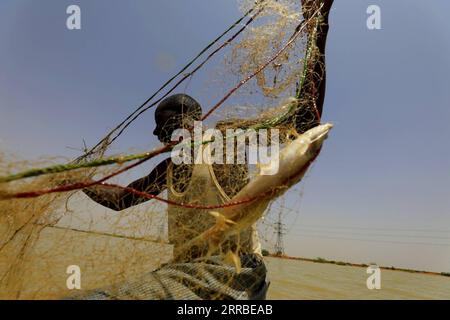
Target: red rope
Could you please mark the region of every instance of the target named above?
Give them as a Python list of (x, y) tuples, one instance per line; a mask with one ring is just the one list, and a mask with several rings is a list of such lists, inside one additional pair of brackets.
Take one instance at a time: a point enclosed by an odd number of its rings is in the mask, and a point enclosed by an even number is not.
[(203, 121), (207, 118), (216, 110), (232, 95), (239, 89), (249, 81), (265, 69), (267, 68), (267, 66), (277, 59), (296, 39), (301, 33), (307, 24), (303, 24), (283, 47), (273, 56), (256, 70), (254, 73), (243, 79), (233, 88), (215, 105), (200, 119)]
[[(95, 185), (100, 185), (111, 188), (117, 188), (144, 198), (153, 199), (172, 205), (186, 208), (211, 210), (216, 209), (231, 207), (252, 202), (258, 199), (261, 199), (271, 195), (276, 190), (270, 189), (257, 195), (254, 197), (218, 205), (202, 205), (181, 203), (160, 197), (128, 187), (125, 187), (115, 184), (104, 183), (102, 182), (117, 174), (119, 171), (100, 180), (86, 183), (77, 183), (69, 185), (51, 189), (35, 191), (17, 193), (5, 196), (3, 199), (21, 198), (33, 198), (48, 194), (66, 192), (91, 187)], [(311, 164), (318, 156), (321, 150), (320, 148), (316, 155), (303, 167), (295, 174), (284, 181), (285, 184), (290, 180), (295, 178), (308, 169)], [(138, 163), (128, 166), (130, 167), (138, 165)], [(146, 159), (139, 161), (142, 162)]]
[[(214, 209), (235, 206), (237, 205), (251, 202), (259, 198), (264, 197), (273, 192), (273, 190), (269, 190), (251, 199), (240, 200), (239, 202), (213, 206), (205, 206), (179, 203), (168, 200), (143, 192), (134, 189), (113, 184), (109, 184), (103, 183), (111, 178), (127, 171), (147, 161), (153, 157), (169, 150), (172, 146), (177, 144), (179, 142), (172, 142), (152, 152), (145, 158), (135, 163), (115, 172), (114, 172), (99, 180), (85, 183), (76, 183), (45, 190), (41, 190), (17, 193), (4, 196), (3, 199), (22, 198), (33, 198), (48, 194), (55, 193), (65, 192), (88, 188), (100, 184), (107, 187), (112, 187), (119, 188), (138, 195), (170, 204), (188, 208), (207, 209)], [(225, 102), (228, 98), (249, 81), (261, 72), (271, 63), (279, 57), (296, 39), (300, 35), (307, 23), (302, 25), (284, 46), (272, 57), (265, 63), (258, 68), (255, 72), (239, 82), (238, 85), (233, 88), (215, 105), (201, 118), (201, 122), (207, 118)], [(305, 166), (305, 170), (317, 156)]]

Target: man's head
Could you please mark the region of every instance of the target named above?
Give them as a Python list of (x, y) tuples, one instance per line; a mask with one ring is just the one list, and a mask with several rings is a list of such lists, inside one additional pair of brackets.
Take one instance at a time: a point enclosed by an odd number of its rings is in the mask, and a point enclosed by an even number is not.
[(155, 113), (155, 117), (156, 127), (153, 134), (156, 135), (161, 142), (166, 143), (170, 142), (173, 131), (182, 128), (188, 128), (192, 126), (194, 121), (200, 120), (203, 112), (199, 103), (191, 97), (185, 94), (175, 94), (161, 101), (157, 107)]

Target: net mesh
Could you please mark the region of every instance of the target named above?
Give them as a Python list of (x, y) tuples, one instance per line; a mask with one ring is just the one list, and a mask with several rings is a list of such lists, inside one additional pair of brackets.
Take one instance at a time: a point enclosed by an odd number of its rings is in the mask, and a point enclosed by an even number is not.
[[(287, 212), (278, 197), (292, 185), (280, 186), (282, 190), (261, 196), (256, 200), (237, 196), (259, 172), (247, 163), (202, 165), (169, 165), (166, 170), (157, 170), (153, 176), (124, 187), (123, 181), (134, 180), (133, 169), (155, 165), (156, 156), (167, 156), (173, 145), (157, 147), (152, 151), (139, 154), (106, 157), (110, 146), (137, 117), (175, 89), (164, 87), (162, 98), (148, 101), (94, 147), (76, 160), (60, 166), (48, 166), (61, 161), (48, 159), (40, 163), (19, 162), (17, 158), (4, 155), (0, 159), (0, 189), (0, 299), (36, 299), (59, 298), (74, 295), (70, 288), (70, 266), (78, 266), (81, 271), (81, 290), (76, 290), (78, 297), (107, 298), (244, 298), (250, 287), (256, 292), (263, 286), (260, 262), (249, 259), (248, 253), (260, 252), (260, 242), (266, 248), (272, 243), (273, 227), (280, 211)], [(235, 30), (234, 36), (220, 44), (216, 39), (208, 50), (229, 49), (221, 55), (223, 61), (218, 78), (211, 82), (220, 88), (228, 88), (225, 97), (204, 113), (202, 121), (211, 115), (219, 119), (214, 126), (226, 135), (226, 129), (279, 129), (281, 144), (288, 143), (320, 122), (316, 102), (318, 93), (311, 86), (319, 68), (323, 68), (314, 37), (322, 20), (318, 5), (310, 7), (305, 21), (300, 1), (279, 0), (253, 1), (242, 0), (238, 2), (245, 15), (228, 30)], [(251, 220), (235, 214), (230, 222), (222, 213), (240, 205)], [(205, 59), (188, 65), (191, 75), (204, 66)], [(188, 129), (192, 124), (193, 114), (183, 113), (183, 122)], [(207, 241), (195, 241), (206, 232), (212, 232)], [(213, 143), (207, 142), (205, 148), (213, 147)], [(255, 268), (259, 270), (255, 275), (249, 271)], [(164, 181), (162, 188), (156, 181)], [(149, 273), (157, 268), (159, 273)], [(231, 228), (234, 232), (222, 232)]]

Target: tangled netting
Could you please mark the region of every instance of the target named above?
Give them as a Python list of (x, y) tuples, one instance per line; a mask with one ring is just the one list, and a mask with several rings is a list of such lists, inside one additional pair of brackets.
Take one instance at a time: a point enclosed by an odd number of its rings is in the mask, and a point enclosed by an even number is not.
[[(109, 147), (140, 116), (173, 92), (185, 81), (219, 54), (224, 63), (210, 83), (223, 89), (222, 97), (205, 109), (201, 121), (213, 115), (220, 118), (215, 127), (225, 133), (227, 129), (279, 129), (281, 143), (287, 143), (320, 123), (320, 116), (316, 106), (317, 92), (309, 85), (318, 75), (317, 70), (322, 67), (314, 38), (322, 20), (317, 7), (311, 7), (305, 20), (300, 1), (282, 0), (251, 1), (241, 0), (240, 5), (244, 15), (204, 49), (180, 71), (96, 145), (77, 159), (66, 164), (49, 166), (50, 160), (43, 163), (33, 163), (30, 170), (30, 164), (5, 155), (0, 156), (0, 298), (15, 299), (58, 298), (71, 296), (72, 273), (78, 266), (81, 273), (81, 296), (90, 292), (91, 297), (138, 298), (163, 297), (161, 283), (149, 272), (162, 266), (173, 265), (172, 269), (162, 269), (167, 286), (172, 289), (171, 298), (216, 298), (233, 297), (255, 281), (245, 270), (251, 263), (243, 254), (261, 252), (261, 243), (266, 246), (272, 234), (269, 206), (276, 211), (283, 210), (278, 202), (272, 202), (290, 186), (281, 186), (276, 190), (268, 190), (253, 197), (236, 196), (258, 173), (247, 164), (171, 165), (152, 176), (153, 181), (164, 181), (164, 188), (144, 179), (127, 187), (123, 182), (134, 177), (130, 170), (152, 163), (154, 157), (166, 154), (174, 147), (174, 143), (158, 147), (151, 151), (130, 155), (107, 156)], [(238, 206), (248, 206), (244, 214), (224, 215)], [(194, 269), (190, 262), (208, 259), (213, 262), (196, 264)], [(260, 220), (259, 229), (253, 222)], [(188, 114), (182, 114), (187, 119), (193, 118)], [(234, 232), (223, 232), (230, 227)], [(206, 141), (205, 149), (212, 144)]]

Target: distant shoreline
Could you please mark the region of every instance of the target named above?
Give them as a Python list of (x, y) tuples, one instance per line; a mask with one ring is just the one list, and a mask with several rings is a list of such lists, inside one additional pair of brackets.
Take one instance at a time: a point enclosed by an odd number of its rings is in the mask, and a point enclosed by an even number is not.
[[(366, 268), (370, 266), (370, 264), (356, 263), (352, 263), (339, 261), (329, 260), (322, 258), (311, 259), (311, 258), (296, 257), (285, 255), (281, 255), (269, 254), (265, 257), (277, 258), (281, 259), (294, 260), (309, 262), (318, 263), (332, 264), (342, 266), (361, 267)], [(425, 271), (392, 267), (378, 266), (381, 270), (401, 271), (411, 273), (431, 275), (435, 276), (439, 276), (450, 277), (450, 273), (444, 272), (438, 273), (440, 272)]]

